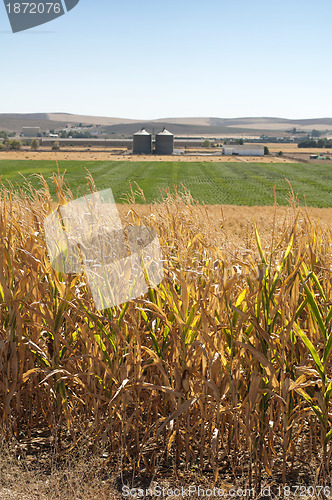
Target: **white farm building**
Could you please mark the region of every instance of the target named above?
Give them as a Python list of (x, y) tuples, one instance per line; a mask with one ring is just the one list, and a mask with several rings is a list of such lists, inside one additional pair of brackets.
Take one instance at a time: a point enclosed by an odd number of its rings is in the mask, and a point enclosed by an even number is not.
[(223, 148), (223, 154), (229, 156), (233, 155), (246, 156), (264, 156), (264, 146), (256, 144), (252, 143), (254, 144), (238, 145), (224, 145)]
[(37, 137), (41, 130), (40, 131), (40, 127), (34, 127), (30, 126), (32, 127), (23, 127), (22, 130), (22, 135), (25, 137)]

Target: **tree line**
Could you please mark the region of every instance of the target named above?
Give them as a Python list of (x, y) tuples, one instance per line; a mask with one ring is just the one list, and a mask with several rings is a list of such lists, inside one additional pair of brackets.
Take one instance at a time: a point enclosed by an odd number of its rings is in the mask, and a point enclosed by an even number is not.
[(317, 140), (311, 139), (304, 140), (298, 143), (298, 148), (332, 148), (332, 140), (329, 140), (325, 138), (321, 138)]

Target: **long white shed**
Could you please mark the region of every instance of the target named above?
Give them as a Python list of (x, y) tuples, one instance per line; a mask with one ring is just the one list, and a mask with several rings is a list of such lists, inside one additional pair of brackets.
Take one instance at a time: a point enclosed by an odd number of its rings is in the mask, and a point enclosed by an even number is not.
[(224, 145), (223, 148), (223, 154), (231, 156), (231, 155), (248, 156), (264, 156), (264, 146), (255, 144), (253, 143), (254, 144), (236, 145)]

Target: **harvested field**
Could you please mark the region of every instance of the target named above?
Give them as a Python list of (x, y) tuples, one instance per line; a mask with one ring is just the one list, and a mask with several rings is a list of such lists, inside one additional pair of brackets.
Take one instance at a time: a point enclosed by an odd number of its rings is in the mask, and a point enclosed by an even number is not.
[(292, 153), (296, 153), (319, 154), (321, 151), (328, 154), (332, 154), (332, 149), (330, 148), (298, 148), (297, 144), (285, 143), (268, 143), (266, 145), (272, 153), (278, 153), (281, 149), (285, 154)]
[[(88, 152), (74, 152), (76, 151), (61, 152), (37, 151), (39, 152), (27, 151), (21, 151), (17, 152), (13, 151), (0, 152), (0, 160), (31, 160), (36, 161), (40, 160), (61, 161), (67, 160), (70, 161), (130, 161), (135, 162), (139, 161), (166, 162), (172, 161), (191, 162), (196, 161), (230, 162), (239, 161), (239, 158), (223, 156), (217, 156), (207, 155), (203, 156), (196, 154), (190, 155), (190, 154), (170, 156), (144, 155), (138, 155), (128, 154), (118, 155), (111, 152), (101, 152), (97, 150)], [(242, 161), (265, 163), (288, 163), (292, 161), (281, 158), (282, 159), (271, 156), (263, 157), (241, 157)]]

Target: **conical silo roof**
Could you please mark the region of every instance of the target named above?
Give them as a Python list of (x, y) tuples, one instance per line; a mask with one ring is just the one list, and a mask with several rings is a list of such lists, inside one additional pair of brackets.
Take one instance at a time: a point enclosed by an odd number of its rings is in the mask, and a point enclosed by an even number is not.
[(145, 130), (145, 128), (142, 128), (142, 129), (138, 131), (134, 134), (135, 136), (140, 135), (151, 135), (150, 133)]
[(162, 131), (157, 134), (158, 135), (165, 135), (172, 136), (174, 135), (170, 132), (164, 127)]

